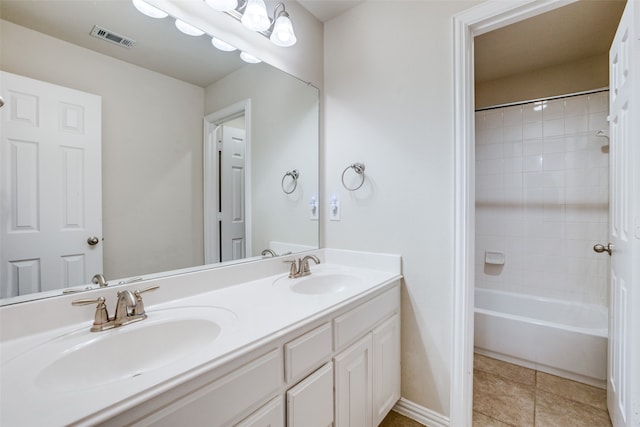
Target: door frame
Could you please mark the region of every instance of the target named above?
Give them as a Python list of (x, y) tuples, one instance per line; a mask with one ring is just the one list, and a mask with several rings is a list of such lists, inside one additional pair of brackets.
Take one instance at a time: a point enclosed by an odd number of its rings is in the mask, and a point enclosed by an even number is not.
[(452, 297), (452, 326), (450, 412), (450, 426), (472, 426), (474, 324), (475, 185), (474, 55), (474, 37), (572, 3), (578, 0), (515, 0), (507, 2), (500, 0), (489, 0), (453, 16), (453, 19), (454, 162), (454, 279)]
[(251, 99), (247, 98), (208, 115), (204, 117), (203, 165), (204, 217), (204, 264), (216, 263), (220, 256), (218, 244), (220, 237), (217, 225), (219, 208), (218, 202), (219, 198), (219, 178), (217, 161), (211, 161), (217, 157), (212, 155), (217, 151), (215, 138), (210, 137), (218, 126), (229, 120), (245, 115), (246, 166), (245, 173), (245, 235), (246, 241), (245, 252), (248, 257), (252, 252), (252, 224), (251, 161)]

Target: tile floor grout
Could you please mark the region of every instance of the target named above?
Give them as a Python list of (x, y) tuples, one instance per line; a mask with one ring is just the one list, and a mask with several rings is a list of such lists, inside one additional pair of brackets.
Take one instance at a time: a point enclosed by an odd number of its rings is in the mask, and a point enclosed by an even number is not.
[(589, 426), (598, 427), (611, 426), (606, 406), (606, 391), (595, 387), (516, 365), (476, 354), (474, 361), (474, 427), (505, 425), (520, 427), (524, 425), (565, 426), (573, 425), (583, 427)]
[[(612, 427), (606, 408), (606, 391), (598, 388), (545, 373), (476, 354), (474, 365), (473, 427), (522, 427), (526, 426), (545, 427)], [(379, 427), (424, 427), (419, 423), (392, 411)], [(518, 402), (518, 394), (525, 397), (524, 402), (530, 416), (518, 418), (521, 414), (513, 409), (523, 401)], [(486, 395), (479, 394), (482, 388)], [(492, 391), (491, 385), (498, 387)], [(500, 408), (506, 401), (506, 407)]]

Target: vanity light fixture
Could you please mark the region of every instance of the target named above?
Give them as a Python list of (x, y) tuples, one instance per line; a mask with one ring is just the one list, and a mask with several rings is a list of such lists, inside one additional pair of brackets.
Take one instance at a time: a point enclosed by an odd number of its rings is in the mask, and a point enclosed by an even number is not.
[(204, 34), (204, 31), (201, 30), (179, 19), (175, 19), (175, 25), (178, 30), (187, 35), (194, 36), (200, 36)]
[[(275, 19), (273, 24), (273, 28), (270, 39), (276, 46), (287, 47), (294, 45), (297, 41), (289, 15), (286, 11), (283, 3), (279, 3), (274, 10), (274, 15)], [(280, 6), (282, 6), (282, 10), (278, 13), (276, 13)]]
[(245, 10), (242, 16), (241, 21), (244, 26), (251, 30), (260, 32), (268, 30), (271, 25), (271, 22), (268, 16), (264, 0), (248, 0), (245, 7)]
[(212, 37), (211, 44), (212, 42), (213, 46), (220, 50), (229, 52), (237, 50), (238, 49), (234, 46), (216, 37)]
[(169, 15), (167, 13), (147, 3), (143, 0), (132, 0), (134, 5), (136, 9), (145, 15), (153, 18), (160, 19), (165, 18)]
[(244, 61), (248, 63), (252, 63), (253, 64), (262, 62), (260, 59), (244, 51), (240, 53), (240, 58)]
[[(238, 20), (246, 27), (251, 30), (258, 32), (268, 38), (276, 45), (282, 47), (288, 47), (294, 45), (297, 41), (293, 28), (291, 19), (285, 8), (284, 3), (280, 2), (274, 8), (273, 18), (269, 17), (264, 0), (204, 0), (206, 4), (217, 10), (224, 12)], [(223, 3), (229, 3), (224, 6)], [(234, 3), (235, 7), (231, 8)]]
[[(216, 9), (230, 7), (235, 4), (236, 8), (227, 13), (240, 21), (238, 10), (246, 9), (250, 11), (251, 7), (264, 8), (264, 16), (261, 15), (254, 19), (249, 14), (249, 19), (255, 22), (259, 21), (264, 17), (267, 23), (266, 30), (273, 30), (270, 32), (260, 31), (260, 33), (268, 37), (277, 30), (277, 32), (271, 39), (277, 46), (289, 46), (295, 43), (296, 39), (293, 30), (289, 16), (285, 11), (284, 4), (279, 3), (274, 10), (274, 19), (272, 22), (266, 13), (266, 8), (264, 4), (264, 0), (246, 0), (238, 9), (237, 0), (204, 0), (207, 4)], [(147, 16), (160, 19), (169, 16), (169, 14), (147, 3), (143, 0), (131, 0), (136, 9)], [(185, 34), (192, 36), (200, 36), (205, 34), (205, 32), (194, 26), (182, 20), (175, 18), (175, 24), (176, 28)], [(236, 47), (212, 35), (211, 43), (218, 49), (224, 51), (236, 51)], [(243, 61), (254, 64), (262, 62), (262, 60), (253, 55), (241, 51), (240, 56)], [(278, 7), (282, 7), (282, 10), (277, 14)], [(261, 23), (259, 28), (263, 28), (265, 23)]]

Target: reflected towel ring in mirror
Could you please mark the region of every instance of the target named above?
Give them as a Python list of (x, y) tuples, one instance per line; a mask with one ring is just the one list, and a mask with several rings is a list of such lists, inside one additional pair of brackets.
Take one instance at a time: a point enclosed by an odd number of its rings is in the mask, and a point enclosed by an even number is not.
[[(295, 169), (291, 171), (287, 171), (284, 175), (282, 179), (281, 184), (282, 189), (285, 194), (289, 194), (293, 193), (296, 189), (297, 187), (297, 183), (299, 176), (299, 170)], [(287, 176), (291, 177), (291, 182), (289, 186), (287, 186), (292, 188), (288, 191), (285, 188), (285, 181), (287, 177)]]
[[(346, 167), (342, 173), (342, 178), (341, 176), (343, 186), (349, 191), (353, 191), (357, 190), (363, 186), (365, 179), (365, 173), (364, 175), (365, 166), (363, 163), (357, 162)], [(345, 174), (349, 169), (353, 169), (357, 174), (361, 176), (361, 180), (360, 184), (354, 187), (350, 187), (345, 184)]]

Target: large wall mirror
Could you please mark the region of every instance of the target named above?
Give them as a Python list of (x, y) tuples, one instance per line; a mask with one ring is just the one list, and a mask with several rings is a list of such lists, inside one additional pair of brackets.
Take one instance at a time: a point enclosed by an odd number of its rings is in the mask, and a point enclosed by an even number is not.
[[(267, 256), (318, 248), (318, 221), (310, 202), (318, 197), (319, 90), (267, 64), (247, 64), (235, 53), (217, 51), (208, 36), (192, 37), (179, 32), (171, 19), (156, 20), (140, 14), (128, 0), (57, 1), (2, 0), (0, 13), (2, 89), (2, 138), (0, 188), (2, 192), (1, 221), (1, 304), (62, 294), (61, 288), (87, 289), (94, 274), (101, 273), (110, 285), (195, 268), (211, 268), (223, 263), (260, 259), (266, 249)], [(95, 26), (133, 41), (133, 47), (127, 47), (90, 35)], [(98, 150), (86, 151), (82, 137), (93, 132), (98, 134)], [(57, 151), (45, 152), (41, 138), (56, 140)], [(76, 248), (57, 248), (57, 243), (72, 241)], [(39, 130), (23, 133), (25, 125)], [(42, 233), (50, 223), (55, 232)]]

